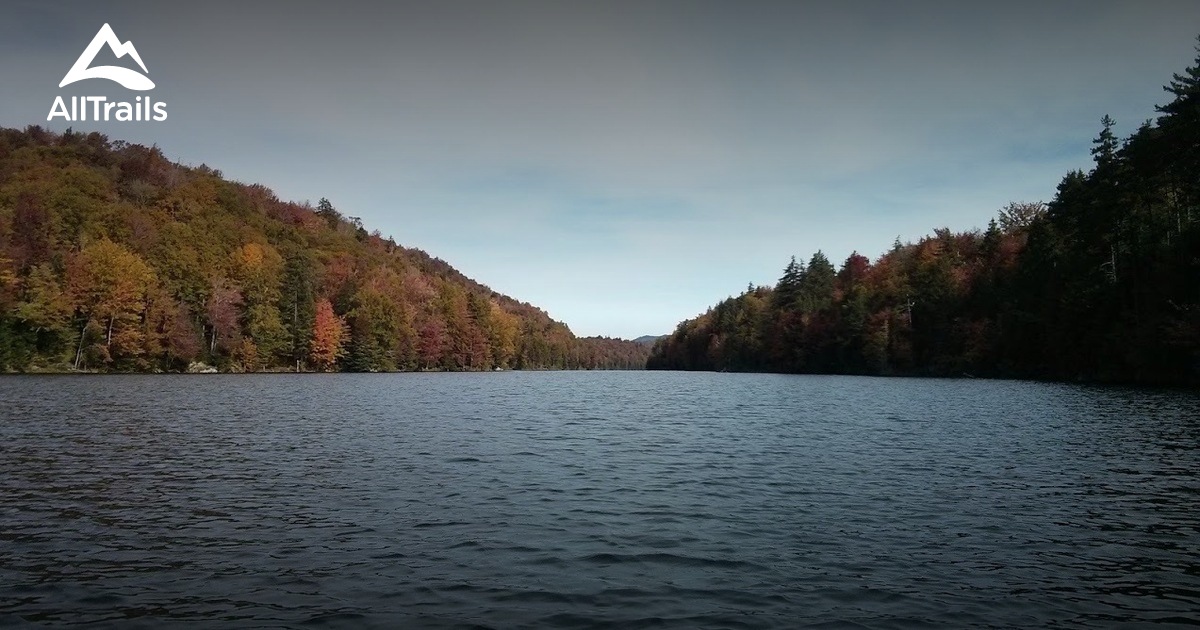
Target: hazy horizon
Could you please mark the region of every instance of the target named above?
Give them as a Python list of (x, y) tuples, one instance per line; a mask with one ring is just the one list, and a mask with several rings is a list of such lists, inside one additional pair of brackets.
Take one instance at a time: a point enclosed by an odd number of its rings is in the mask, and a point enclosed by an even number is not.
[[(544, 309), (578, 334), (631, 338), (661, 334), (750, 283), (773, 284), (791, 254), (804, 259), (820, 248), (838, 265), (854, 249), (874, 259), (897, 238), (912, 240), (943, 226), (958, 231), (981, 227), (1008, 201), (1048, 201), (1067, 170), (1090, 167), (1090, 148), (1105, 113), (1116, 119), (1118, 136), (1126, 136), (1168, 99), (1160, 87), (1194, 60), (1200, 3), (1163, 1), (1140, 4), (1104, 2), (1021, 3), (981, 7), (933, 1), (901, 6), (861, 1), (834, 8), (803, 3), (447, 3), (387, 6), (382, 12), (364, 4), (211, 3), (163, 8), (150, 3), (14, 4), (0, 30), (0, 64), (9, 89), (0, 108), (0, 126), (100, 131), (115, 139), (158, 145), (171, 159), (218, 168), (229, 178), (268, 186), (283, 199), (315, 202), (321, 198), (406, 246), (421, 248), (495, 290)], [(108, 81), (87, 81), (61, 88), (57, 85), (103, 23), (136, 46), (156, 87), (149, 95), (170, 105), (167, 121), (127, 123), (45, 121), (55, 95), (97, 94), (130, 101), (136, 94)]]

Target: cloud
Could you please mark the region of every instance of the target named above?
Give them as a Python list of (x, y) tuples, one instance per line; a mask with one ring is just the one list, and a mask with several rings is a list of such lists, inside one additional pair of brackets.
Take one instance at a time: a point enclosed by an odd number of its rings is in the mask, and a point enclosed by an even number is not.
[(115, 137), (160, 145), (170, 155), (273, 187), (286, 199), (330, 198), (347, 214), (447, 260), (480, 281), (546, 308), (584, 334), (657, 334), (750, 282), (772, 282), (789, 256), (823, 249), (836, 259), (855, 249), (874, 257), (898, 235), (912, 239), (942, 224), (959, 230), (981, 225), (1008, 200), (1049, 198), (1066, 169), (1088, 166), (1088, 143), (1106, 112), (1128, 133), (1164, 99), (1159, 87), (1190, 62), (1200, 6), (1193, 2), (921, 3), (690, 2), (450, 2), (433, 3), (217, 3), (155, 4), (23, 5), (0, 30), (0, 68), (11, 90), (0, 105), (0, 122), (11, 126), (42, 122), (62, 75), (101, 23), (110, 22), (122, 40), (133, 39), (172, 114), (163, 126), (98, 126)]

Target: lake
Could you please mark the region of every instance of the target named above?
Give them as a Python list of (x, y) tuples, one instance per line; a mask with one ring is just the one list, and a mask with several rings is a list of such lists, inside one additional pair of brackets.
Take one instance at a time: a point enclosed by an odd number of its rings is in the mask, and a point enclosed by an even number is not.
[(1031, 382), (652, 372), (507, 372), (466, 374), (109, 376), (17, 376), (0, 378), (0, 625), (87, 622), (152, 627), (169, 625), (387, 627), (871, 627), (1110, 627), (1200, 623), (1200, 393), (1112, 388)]

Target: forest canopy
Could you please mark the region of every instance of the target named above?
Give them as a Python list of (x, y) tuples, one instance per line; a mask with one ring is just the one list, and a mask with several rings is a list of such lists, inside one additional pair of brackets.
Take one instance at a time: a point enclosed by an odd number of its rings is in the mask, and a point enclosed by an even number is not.
[(265, 187), (228, 181), (215, 169), (174, 164), (158, 148), (113, 141), (98, 133), (53, 133), (35, 126), (22, 130), (0, 129), (0, 370), (181, 371), (203, 364), (227, 371), (298, 370), (335, 371), (546, 369), (624, 369), (644, 367), (648, 349), (642, 344), (600, 337), (579, 338), (538, 308), (497, 293), (457, 272), (446, 262), (368, 230), (359, 218), (346, 216), (324, 198), (316, 206), (282, 201)]
[(1111, 117), (1104, 116), (1091, 150), (1095, 162), (1091, 170), (1066, 173), (1050, 203), (1010, 203), (985, 229), (958, 233), (942, 228), (915, 243), (899, 243), (873, 261), (855, 252), (836, 267), (820, 250), (805, 261), (790, 260), (774, 287), (752, 287), (677, 327), (673, 335), (657, 343), (647, 367), (664, 369), (1009, 377), (1200, 385), (1200, 57), (1164, 88), (1172, 99), (1130, 136), (1118, 141)]

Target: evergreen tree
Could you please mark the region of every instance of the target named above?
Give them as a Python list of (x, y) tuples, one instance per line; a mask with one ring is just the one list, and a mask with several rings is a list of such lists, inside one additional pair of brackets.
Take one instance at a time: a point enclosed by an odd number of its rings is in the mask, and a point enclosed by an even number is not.
[(774, 294), (775, 305), (780, 308), (788, 308), (794, 303), (800, 293), (804, 271), (797, 263), (795, 256), (792, 256), (776, 286)]
[(1091, 152), (1097, 164), (1097, 168), (1105, 168), (1109, 166), (1114, 162), (1118, 146), (1117, 140), (1112, 130), (1116, 122), (1108, 115), (1106, 115), (1101, 119), (1102, 129), (1098, 137), (1093, 140), (1093, 146)]
[(800, 279), (797, 297), (795, 301), (801, 312), (813, 313), (827, 307), (833, 300), (836, 275), (835, 269), (823, 252), (817, 251), (810, 259), (803, 275)]
[(294, 245), (286, 249), (282, 281), (278, 306), (285, 329), (288, 363), (299, 371), (306, 362), (313, 321), (315, 317), (315, 282), (312, 257), (310, 253), (302, 247)]
[(330, 228), (336, 230), (343, 221), (343, 217), (332, 205), (327, 198), (321, 198), (316, 209), (316, 214), (323, 219)]

